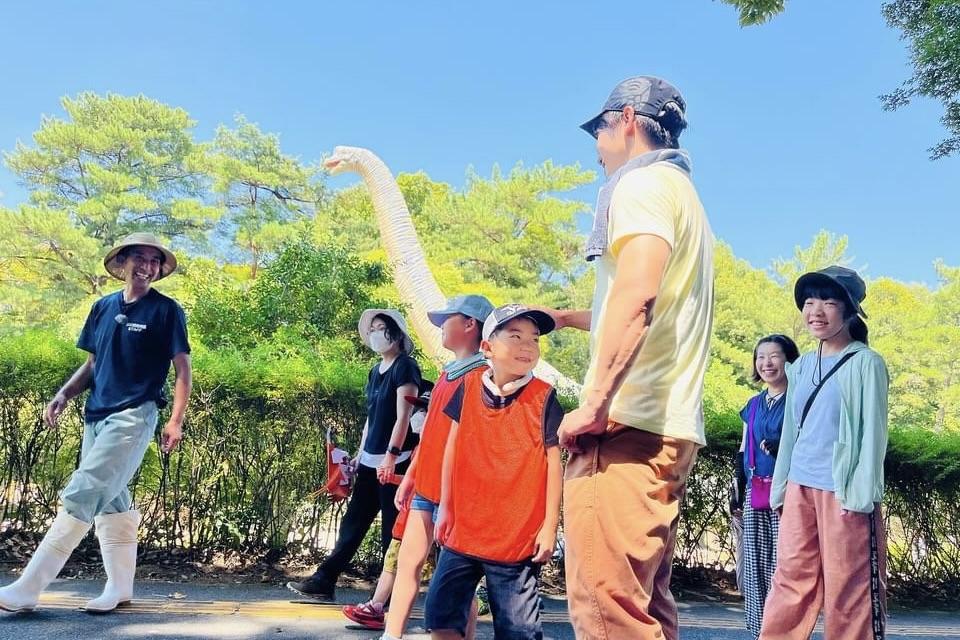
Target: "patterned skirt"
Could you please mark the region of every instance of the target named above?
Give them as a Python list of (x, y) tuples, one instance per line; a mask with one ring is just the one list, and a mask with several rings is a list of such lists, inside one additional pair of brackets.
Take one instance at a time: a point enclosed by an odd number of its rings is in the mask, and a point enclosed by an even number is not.
[(761, 630), (764, 603), (771, 586), (776, 566), (776, 551), (779, 528), (779, 517), (774, 510), (754, 510), (751, 506), (751, 482), (746, 483), (746, 493), (743, 512), (743, 585), (742, 590), (745, 603), (746, 628), (753, 634), (754, 638), (758, 638)]

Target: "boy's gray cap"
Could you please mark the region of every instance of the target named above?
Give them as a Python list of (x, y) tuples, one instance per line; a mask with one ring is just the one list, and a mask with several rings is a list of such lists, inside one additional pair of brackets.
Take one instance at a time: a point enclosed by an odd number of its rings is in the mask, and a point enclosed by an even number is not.
[(483, 340), (489, 340), (495, 331), (514, 319), (522, 317), (528, 318), (536, 324), (541, 335), (546, 335), (555, 329), (555, 321), (550, 315), (543, 311), (537, 310), (521, 304), (514, 303), (501, 306), (491, 312), (484, 323), (482, 333)]
[(636, 76), (623, 81), (616, 86), (597, 115), (579, 127), (592, 136), (596, 138), (596, 129), (604, 113), (608, 111), (621, 111), (627, 106), (632, 106), (637, 113), (654, 119), (658, 119), (666, 105), (671, 102), (676, 103), (682, 112), (685, 112), (685, 102), (678, 89), (663, 79), (653, 76)]
[(427, 312), (428, 317), (431, 323), (439, 328), (448, 317), (459, 314), (475, 319), (479, 322), (483, 322), (493, 310), (493, 304), (485, 297), (481, 295), (462, 295), (449, 299), (445, 309)]
[(866, 286), (864, 280), (853, 270), (845, 267), (833, 265), (817, 271), (804, 274), (797, 281), (795, 285), (795, 302), (799, 310), (803, 310), (804, 302), (804, 291), (808, 285), (816, 285), (831, 284), (840, 288), (848, 298), (845, 302), (851, 306), (861, 317), (868, 318), (861, 305), (866, 296)]

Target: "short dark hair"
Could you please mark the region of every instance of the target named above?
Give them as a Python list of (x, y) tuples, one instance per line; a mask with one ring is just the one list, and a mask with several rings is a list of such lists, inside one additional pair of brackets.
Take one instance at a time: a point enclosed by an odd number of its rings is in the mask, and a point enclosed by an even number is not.
[[(657, 149), (670, 148), (679, 148), (679, 136), (686, 128), (687, 124), (683, 110), (675, 103), (669, 102), (664, 107), (660, 114), (655, 118), (639, 114), (635, 115), (638, 126), (644, 133), (650, 146)], [(601, 116), (606, 126), (611, 128), (617, 126), (622, 119), (622, 111), (611, 111), (604, 112)]]
[(384, 323), (385, 327), (384, 335), (391, 342), (401, 342), (405, 334), (403, 332), (395, 321), (390, 316), (382, 314), (378, 314), (373, 317), (371, 323), (378, 319)]
[(760, 339), (755, 346), (753, 353), (752, 369), (753, 373), (752, 379), (756, 382), (760, 382), (761, 378), (757, 370), (756, 363), (759, 348), (762, 344), (769, 343), (774, 343), (780, 346), (788, 363), (792, 363), (800, 357), (799, 350), (795, 342), (787, 336), (782, 334), (772, 334)]
[(801, 289), (799, 298), (802, 302), (809, 299), (826, 300), (832, 299), (842, 301), (844, 305), (843, 319), (848, 323), (851, 336), (854, 340), (867, 344), (869, 331), (865, 321), (857, 315), (856, 306), (842, 287), (830, 281), (814, 281), (807, 284)]

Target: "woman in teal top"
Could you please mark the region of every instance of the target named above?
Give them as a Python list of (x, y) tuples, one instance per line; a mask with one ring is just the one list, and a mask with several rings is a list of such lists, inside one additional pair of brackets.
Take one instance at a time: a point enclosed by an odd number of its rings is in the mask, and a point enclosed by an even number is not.
[(851, 269), (835, 266), (802, 276), (795, 286), (795, 300), (810, 334), (819, 342), (817, 351), (805, 354), (787, 369), (788, 383), (782, 433), (771, 492), (771, 507), (781, 510), (776, 574), (764, 610), (761, 638), (807, 640), (822, 608), (826, 638), (883, 638), (885, 633), (886, 551), (880, 504), (883, 493), (883, 465), (887, 442), (887, 404), (888, 374), (882, 357), (867, 346), (868, 334), (861, 305), (867, 289), (862, 279)]

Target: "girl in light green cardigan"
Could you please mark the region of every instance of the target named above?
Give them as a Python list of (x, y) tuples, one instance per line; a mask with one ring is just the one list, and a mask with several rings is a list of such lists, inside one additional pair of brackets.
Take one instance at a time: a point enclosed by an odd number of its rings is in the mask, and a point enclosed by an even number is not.
[(880, 504), (883, 493), (883, 465), (887, 443), (887, 370), (882, 357), (867, 346), (866, 315), (861, 306), (867, 290), (862, 279), (851, 269), (835, 266), (801, 276), (795, 287), (795, 301), (812, 336), (819, 341), (818, 350), (804, 355), (787, 369), (788, 387), (782, 435), (771, 491), (771, 507), (782, 510), (778, 549), (778, 565), (764, 611), (761, 639), (808, 639), (822, 608), (827, 639), (883, 638), (885, 633), (886, 551)]

